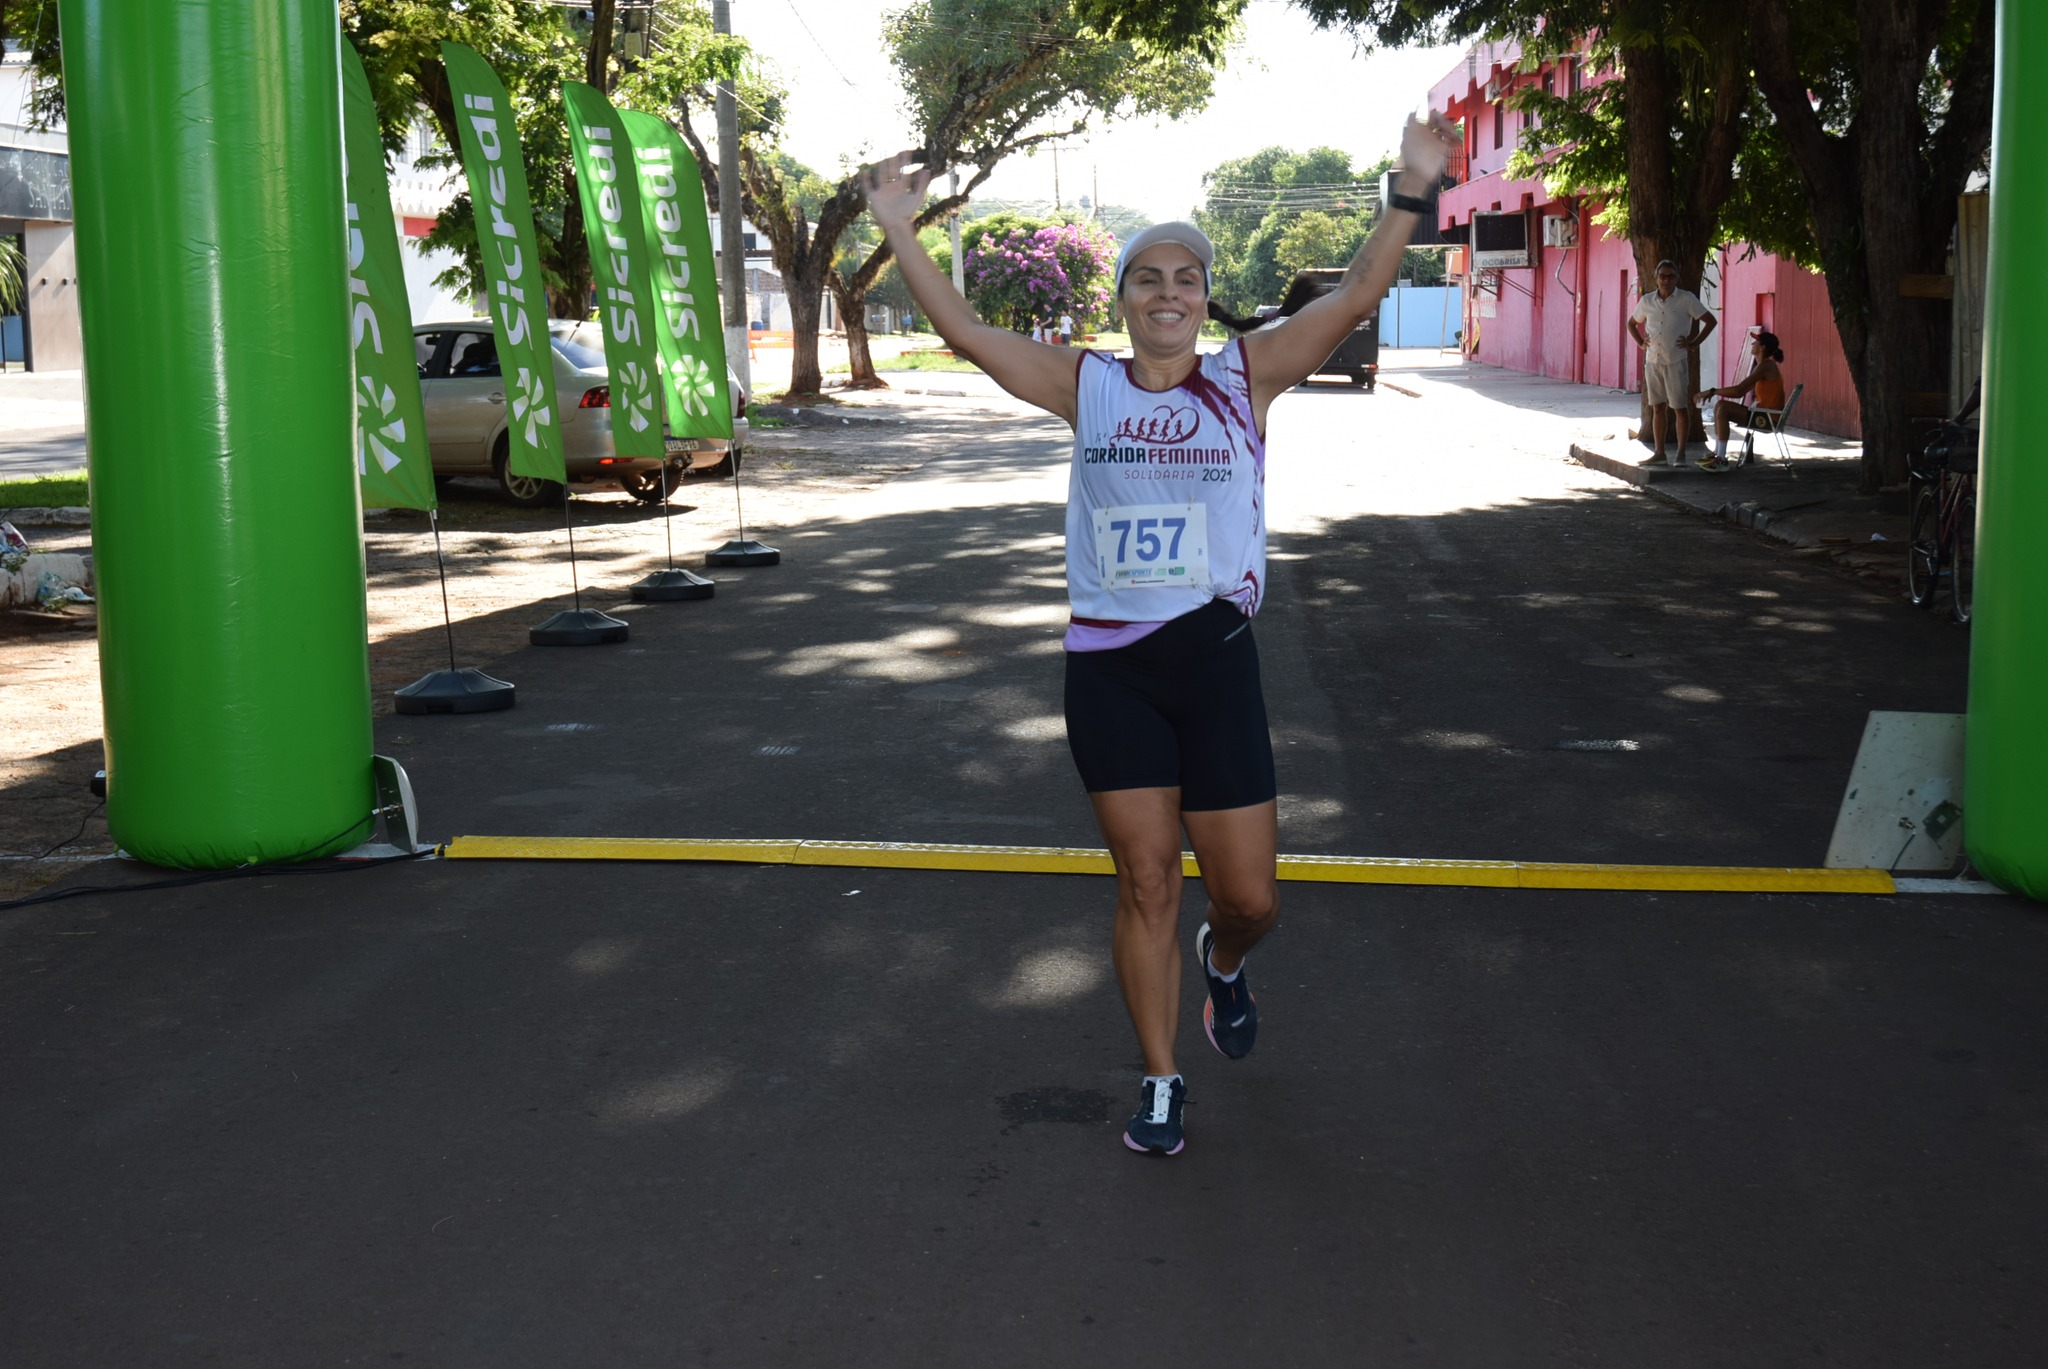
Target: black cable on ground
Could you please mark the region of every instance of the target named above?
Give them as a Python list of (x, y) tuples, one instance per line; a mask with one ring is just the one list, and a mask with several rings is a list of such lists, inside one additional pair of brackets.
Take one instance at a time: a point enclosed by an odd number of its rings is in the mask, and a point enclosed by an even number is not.
[[(74, 886), (0, 902), (0, 911), (95, 894), (112, 894), (167, 889), (241, 878), (297, 874), (332, 874), (411, 861), (437, 854), (438, 847), (426, 850), (368, 859), (314, 863), (294, 858), (283, 861), (211, 871), (129, 885), (103, 886)], [(309, 852), (323, 849), (376, 819), (374, 813), (308, 848)]]
[(78, 828), (72, 835), (31, 858), (32, 862), (45, 859), (64, 847), (73, 843), (82, 837), (89, 822), (105, 805), (105, 800), (101, 799), (83, 818)]

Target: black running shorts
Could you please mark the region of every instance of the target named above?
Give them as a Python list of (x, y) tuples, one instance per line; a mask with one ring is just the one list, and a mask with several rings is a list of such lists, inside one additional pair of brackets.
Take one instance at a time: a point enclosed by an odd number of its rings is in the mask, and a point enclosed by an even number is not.
[(1275, 768), (1251, 623), (1230, 601), (1215, 599), (1131, 644), (1111, 650), (1066, 653), (1065, 714), (1070, 748), (1086, 789), (1091, 793), (1144, 787), (1180, 787), (1182, 811), (1224, 810), (1259, 804), (1276, 798)]

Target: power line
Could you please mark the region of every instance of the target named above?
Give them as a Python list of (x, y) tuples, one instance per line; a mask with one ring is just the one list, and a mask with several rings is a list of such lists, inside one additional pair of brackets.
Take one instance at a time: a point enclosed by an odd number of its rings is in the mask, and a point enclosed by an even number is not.
[(790, 12), (826, 60), (828, 64), (848, 87), (857, 91), (862, 89), (847, 76), (837, 65), (830, 52), (810, 27), (792, 0), (785, 0)]

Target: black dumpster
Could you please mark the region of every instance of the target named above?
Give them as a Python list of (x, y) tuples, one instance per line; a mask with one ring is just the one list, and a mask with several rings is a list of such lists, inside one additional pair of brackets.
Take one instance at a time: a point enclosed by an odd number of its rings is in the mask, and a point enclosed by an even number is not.
[[(1315, 374), (1346, 375), (1353, 383), (1371, 391), (1376, 385), (1379, 345), (1377, 312), (1353, 330), (1318, 368)], [(1343, 268), (1319, 268), (1297, 272), (1278, 308), (1270, 314), (1274, 320), (1290, 316), (1311, 301), (1336, 289), (1345, 272)]]

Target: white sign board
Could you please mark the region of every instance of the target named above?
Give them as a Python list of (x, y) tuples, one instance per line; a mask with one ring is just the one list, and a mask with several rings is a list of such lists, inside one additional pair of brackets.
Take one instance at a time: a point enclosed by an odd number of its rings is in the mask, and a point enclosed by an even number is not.
[(1959, 714), (1871, 712), (1837, 819), (1825, 863), (1828, 868), (1872, 868), (1898, 871), (1951, 872), (1962, 860), (1962, 821), (1964, 716)]

